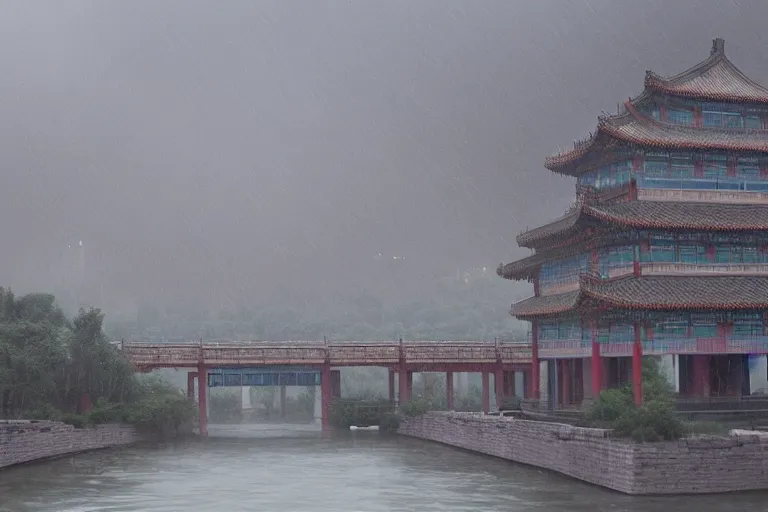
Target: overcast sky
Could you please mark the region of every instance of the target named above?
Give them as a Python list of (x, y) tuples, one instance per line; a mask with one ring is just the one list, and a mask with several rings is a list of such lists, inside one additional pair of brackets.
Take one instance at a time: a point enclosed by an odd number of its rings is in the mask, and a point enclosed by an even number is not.
[(405, 256), (409, 274), (429, 279), (473, 264), (494, 266), (527, 254), (513, 242), (518, 232), (560, 215), (574, 194), (574, 182), (543, 169), (543, 158), (595, 130), (597, 115), (641, 91), (645, 69), (671, 75), (707, 57), (713, 37), (725, 37), (727, 55), (749, 76), (768, 84), (767, 3), (763, 0), (602, 0), (204, 1), (5, 1), (0, 2), (0, 234), (0, 282), (24, 290), (52, 288), (64, 248), (82, 238), (87, 248), (87, 274), (100, 275), (109, 296), (140, 298), (224, 294), (236, 301), (266, 296), (277, 284), (306, 291), (389, 279), (374, 255)]

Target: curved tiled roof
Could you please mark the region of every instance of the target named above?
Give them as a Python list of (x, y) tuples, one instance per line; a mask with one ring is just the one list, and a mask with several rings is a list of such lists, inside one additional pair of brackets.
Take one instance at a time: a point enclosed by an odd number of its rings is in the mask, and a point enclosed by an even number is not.
[[(588, 138), (575, 144), (572, 149), (545, 158), (545, 167), (550, 170), (569, 175), (579, 175), (578, 164), (587, 156), (602, 152), (611, 144), (622, 143), (674, 150), (715, 149), (730, 151), (750, 151), (768, 153), (768, 130), (707, 128), (674, 125), (653, 120), (637, 112), (634, 107), (634, 99), (625, 103), (626, 112), (616, 116), (600, 116), (596, 133)], [(636, 100), (646, 97), (652, 91), (688, 98), (697, 98), (713, 101), (726, 101), (768, 104), (768, 89), (748, 78), (725, 57), (723, 40), (715, 39), (710, 57), (684, 72), (669, 78), (663, 78), (651, 72), (647, 73), (645, 81), (646, 90)]]
[(554, 295), (532, 297), (519, 302), (512, 305), (510, 314), (522, 319), (527, 317), (553, 315), (566, 312), (575, 309), (581, 296), (581, 290), (576, 290), (570, 292)]
[(571, 151), (560, 153), (545, 159), (545, 167), (553, 171), (573, 175), (578, 174), (578, 170), (574, 168), (577, 163), (590, 154), (604, 151), (604, 147), (612, 140), (648, 147), (673, 150), (716, 149), (731, 151), (747, 151), (768, 153), (768, 130), (760, 129), (745, 129), (701, 128), (668, 124), (656, 121), (636, 111), (628, 101), (625, 105), (627, 112), (617, 116), (604, 116), (599, 119), (597, 133), (589, 139), (581, 143)]
[(576, 231), (584, 220), (596, 220), (633, 228), (694, 230), (701, 229), (720, 231), (747, 231), (768, 230), (768, 205), (647, 201), (643, 200), (597, 205), (584, 204), (567, 215), (553, 222), (518, 235), (517, 242), (522, 247), (534, 247), (546, 239)]
[(520, 319), (559, 314), (574, 310), (584, 301), (590, 301), (595, 305), (606, 305), (610, 307), (628, 309), (665, 310), (703, 310), (764, 308), (768, 303), (768, 277), (756, 276), (631, 276), (608, 280), (603, 280), (587, 277), (581, 278), (579, 290), (556, 295), (533, 297), (517, 303), (512, 306), (510, 313)]
[(716, 101), (727, 101), (768, 104), (768, 89), (752, 80), (743, 73), (726, 57), (724, 49), (724, 40), (715, 38), (710, 57), (693, 67), (677, 75), (667, 78), (662, 77), (650, 71), (646, 72), (645, 87), (667, 94), (681, 97), (706, 99)]
[[(533, 277), (537, 268), (543, 263), (547, 261), (563, 258), (561, 251), (556, 251), (557, 254), (552, 254), (551, 250), (534, 254), (507, 264), (501, 264), (497, 269), (497, 275), (503, 278), (516, 280)], [(571, 254), (576, 250), (570, 250)]]
[(611, 280), (585, 279), (582, 285), (582, 293), (589, 298), (610, 304), (616, 307), (664, 310), (677, 309), (745, 309), (763, 307), (768, 303), (768, 277), (758, 276), (659, 276), (637, 277), (633, 276)]
[(542, 226), (528, 230), (518, 235), (516, 238), (518, 245), (524, 247), (532, 247), (532, 244), (539, 240), (564, 232), (568, 231), (575, 227), (582, 215), (583, 208), (583, 204), (579, 204), (563, 216)]

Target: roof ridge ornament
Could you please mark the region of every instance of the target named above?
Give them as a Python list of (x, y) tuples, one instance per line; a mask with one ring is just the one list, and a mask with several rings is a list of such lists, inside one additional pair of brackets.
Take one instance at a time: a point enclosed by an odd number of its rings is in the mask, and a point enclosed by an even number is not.
[(717, 55), (715, 54), (725, 55), (725, 42), (723, 38), (715, 38), (712, 44), (711, 55)]

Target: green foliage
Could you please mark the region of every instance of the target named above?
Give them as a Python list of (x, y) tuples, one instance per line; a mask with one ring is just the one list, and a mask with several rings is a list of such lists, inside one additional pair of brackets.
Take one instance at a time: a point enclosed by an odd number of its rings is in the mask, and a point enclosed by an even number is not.
[(380, 431), (390, 433), (395, 432), (398, 430), (400, 423), (398, 415), (393, 412), (387, 412), (380, 415), (379, 423)]
[(629, 437), (638, 442), (650, 442), (679, 439), (685, 432), (685, 426), (675, 411), (672, 391), (658, 367), (658, 363), (653, 358), (643, 358), (642, 377), (644, 404), (640, 407), (635, 407), (631, 386), (603, 391), (585, 415), (586, 422), (593, 426), (613, 429), (615, 435), (622, 437)]
[(181, 435), (189, 432), (197, 416), (197, 410), (193, 403), (180, 392), (172, 391), (150, 393), (142, 397), (130, 406), (127, 410), (126, 421), (138, 428), (164, 439)]
[(433, 410), (432, 405), (428, 400), (421, 398), (416, 398), (400, 405), (400, 412), (407, 417), (413, 417), (420, 416), (431, 410)]
[(673, 440), (681, 438), (684, 433), (684, 427), (682, 422), (671, 404), (662, 400), (646, 402), (640, 407), (631, 409), (615, 420), (613, 428), (615, 434), (622, 437), (630, 437), (638, 442), (654, 442), (664, 440)]
[[(131, 366), (102, 333), (103, 315), (98, 309), (82, 310), (70, 323), (58, 307), (52, 295), (32, 294), (17, 298), (11, 291), (0, 288), (0, 417), (54, 420), (60, 420), (79, 428), (97, 424), (128, 421), (163, 436), (175, 434), (196, 417), (196, 407), (176, 389), (155, 379), (138, 380)], [(94, 407), (87, 411), (79, 410), (83, 396), (94, 402)]]
[(86, 415), (82, 415), (70, 413), (62, 415), (61, 420), (63, 423), (71, 425), (77, 428), (84, 428), (91, 425), (89, 419)]
[(599, 425), (610, 425), (635, 407), (631, 388), (626, 387), (606, 390), (601, 392), (598, 398), (589, 409), (586, 414), (586, 420), (592, 424)]

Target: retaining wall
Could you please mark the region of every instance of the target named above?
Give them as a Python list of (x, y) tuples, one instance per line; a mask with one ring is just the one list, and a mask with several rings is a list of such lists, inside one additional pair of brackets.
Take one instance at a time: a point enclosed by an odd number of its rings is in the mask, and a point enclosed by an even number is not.
[(127, 445), (140, 440), (133, 427), (122, 425), (102, 425), (77, 430), (72, 426), (57, 422), (21, 422), (0, 423), (0, 468), (31, 461), (91, 450)]
[(729, 437), (706, 436), (670, 442), (640, 444), (611, 438), (607, 430), (574, 427), (567, 425), (479, 415), (471, 413), (431, 412), (419, 417), (406, 419), (401, 425), (399, 433), (555, 471), (580, 480), (629, 494), (686, 494), (768, 489), (768, 434), (749, 431), (733, 431)]

